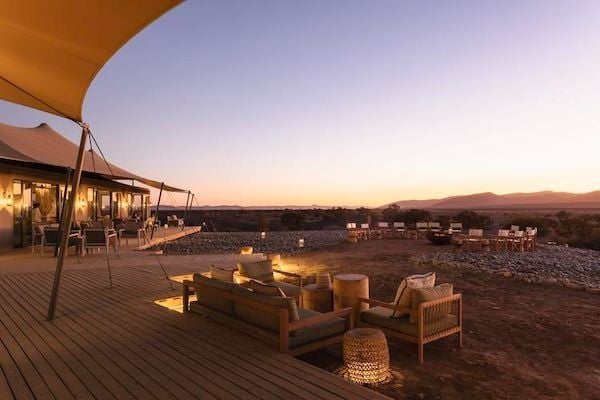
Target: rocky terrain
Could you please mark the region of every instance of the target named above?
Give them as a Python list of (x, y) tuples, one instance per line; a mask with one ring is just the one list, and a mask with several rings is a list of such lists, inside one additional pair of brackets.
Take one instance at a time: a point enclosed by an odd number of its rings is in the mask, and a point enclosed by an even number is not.
[(584, 289), (595, 292), (600, 292), (600, 251), (572, 248), (561, 246), (539, 246), (538, 251), (520, 253), (516, 252), (464, 252), (460, 253), (446, 252), (437, 252), (412, 256), (410, 262), (416, 264), (431, 264), (441, 267), (468, 271), (492, 273), (533, 283), (560, 285), (576, 289)]
[[(255, 253), (277, 253), (290, 254), (336, 244), (345, 240), (346, 236), (346, 230), (334, 230), (330, 231), (287, 231), (267, 232), (262, 240), (260, 232), (204, 232), (190, 235), (165, 244), (164, 249), (164, 254), (200, 254), (239, 253), (241, 248), (245, 246), (252, 246)], [(304, 248), (299, 246), (300, 238), (304, 239)]]

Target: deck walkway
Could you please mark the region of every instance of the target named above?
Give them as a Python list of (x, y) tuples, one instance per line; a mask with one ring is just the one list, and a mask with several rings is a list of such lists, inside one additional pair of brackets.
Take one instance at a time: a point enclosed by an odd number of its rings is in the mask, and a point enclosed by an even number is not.
[[(130, 251), (114, 262), (113, 277), (115, 288), (108, 289), (103, 255), (86, 256), (83, 264), (77, 264), (74, 257), (67, 258), (56, 318), (52, 323), (45, 319), (53, 275), (54, 258), (26, 253), (0, 256), (0, 399), (283, 399), (376, 399), (385, 397), (287, 355), (281, 354), (259, 342), (194, 314), (183, 314), (155, 304), (156, 300), (179, 295), (179, 291), (171, 290), (155, 263), (155, 258), (143, 252)], [(233, 263), (241, 256), (216, 257), (165, 256), (161, 258), (171, 274), (190, 272), (205, 269), (210, 262)]]

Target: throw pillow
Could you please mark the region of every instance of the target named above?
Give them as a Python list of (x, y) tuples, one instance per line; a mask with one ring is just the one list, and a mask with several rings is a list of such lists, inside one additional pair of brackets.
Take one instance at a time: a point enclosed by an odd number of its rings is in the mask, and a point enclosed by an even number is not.
[(250, 280), (250, 289), (255, 292), (258, 293), (270, 296), (282, 297), (286, 297), (285, 293), (277, 286), (268, 285), (258, 281), (254, 280)]
[(225, 270), (217, 267), (211, 264), (210, 269), (210, 277), (217, 280), (227, 282), (233, 282), (233, 275), (234, 271), (232, 270)]
[[(436, 276), (435, 272), (430, 272), (425, 274), (417, 274), (409, 276), (402, 281), (397, 290), (394, 302), (394, 306), (400, 306), (406, 308), (411, 308), (412, 304), (412, 291), (415, 289), (430, 287), (434, 287)], [(400, 317), (408, 313), (404, 312), (394, 311), (391, 318)]]
[[(421, 303), (442, 299), (453, 295), (453, 285), (448, 283), (428, 288), (414, 289), (412, 299), (412, 307), (413, 311), (410, 312), (410, 323), (415, 324), (419, 323), (419, 315), (418, 310)], [(452, 303), (444, 304), (440, 307), (439, 312), (436, 311), (436, 319), (444, 319), (451, 311)], [(428, 321), (426, 322), (431, 322), (434, 320)]]

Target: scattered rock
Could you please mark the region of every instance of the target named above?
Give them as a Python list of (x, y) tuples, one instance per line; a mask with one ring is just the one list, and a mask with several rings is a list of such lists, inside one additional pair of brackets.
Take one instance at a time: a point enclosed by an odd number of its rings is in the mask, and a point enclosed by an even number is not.
[[(280, 231), (266, 232), (266, 239), (261, 239), (260, 232), (202, 232), (186, 236), (176, 240), (168, 242), (164, 245), (164, 254), (206, 254), (239, 253), (241, 248), (245, 246), (252, 246), (255, 253), (277, 253), (290, 254), (336, 244), (345, 241), (347, 234), (345, 230), (336, 230), (332, 231)], [(299, 248), (299, 241), (302, 237), (304, 241), (304, 248)]]
[(493, 273), (504, 277), (516, 279), (529, 283), (559, 285), (578, 290), (589, 288), (600, 290), (600, 252), (586, 249), (570, 248), (559, 246), (548, 246), (540, 245), (536, 251), (530, 252), (464, 252), (460, 253), (442, 252), (422, 254), (411, 257), (410, 262), (417, 264), (426, 264), (435, 265), (441, 268), (449, 268), (466, 272), (478, 272)]

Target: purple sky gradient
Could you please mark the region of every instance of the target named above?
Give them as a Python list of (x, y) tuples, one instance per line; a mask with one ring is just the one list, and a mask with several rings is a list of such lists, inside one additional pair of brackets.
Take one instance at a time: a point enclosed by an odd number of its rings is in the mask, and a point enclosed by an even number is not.
[[(594, 177), (600, 174), (597, 152), (600, 147), (600, 1), (581, 1), (210, 1), (194, 0), (182, 4), (134, 38), (102, 70), (88, 92), (83, 113), (108, 158), (133, 172), (195, 191), (201, 204), (279, 205), (290, 204), (363, 205), (376, 206), (400, 199), (423, 198), (487, 191), (501, 193), (550, 189), (582, 192), (600, 188)], [(76, 142), (80, 131), (73, 123), (33, 110), (0, 101), (0, 122), (30, 127), (45, 121)], [(181, 205), (186, 201), (179, 195), (175, 201)]]

